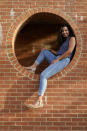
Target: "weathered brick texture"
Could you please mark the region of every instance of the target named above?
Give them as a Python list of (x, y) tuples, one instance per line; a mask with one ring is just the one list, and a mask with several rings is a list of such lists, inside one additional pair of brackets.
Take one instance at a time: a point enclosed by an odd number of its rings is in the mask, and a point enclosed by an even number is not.
[[(27, 131), (56, 131), (87, 131), (87, 0), (0, 0), (0, 131)], [(41, 44), (38, 48), (38, 43), (45, 42), (51, 42), (56, 39), (56, 26), (50, 30), (52, 26), (47, 26), (47, 28), (45, 24), (44, 30), (46, 28), (48, 32), (43, 32), (43, 36), (40, 32), (38, 39), (37, 34), (28, 38), (28, 28), (25, 27), (29, 21), (36, 13), (39, 14), (43, 14), (42, 17), (38, 15), (32, 19), (31, 23), (39, 21), (39, 24), (42, 24), (44, 17), (48, 24), (54, 24), (50, 22), (55, 22), (52, 18), (60, 18), (61, 16), (62, 20), (60, 24), (64, 20), (71, 25), (74, 31), (76, 36), (77, 42), (76, 52), (73, 59), (69, 65), (65, 69), (48, 80), (48, 86), (44, 98), (43, 97), (44, 103), (44, 107), (40, 109), (29, 109), (24, 106), (24, 102), (29, 99), (31, 104), (34, 101), (38, 92), (39, 84), (39, 73), (35, 74), (29, 72), (23, 68), (23, 65), (28, 65), (29, 57), (32, 56), (32, 48), (28, 44), (24, 45), (26, 43), (31, 41), (36, 38), (34, 49), (37, 53), (42, 48)], [(41, 25), (32, 29), (37, 32), (38, 29), (41, 30)], [(18, 37), (21, 29), (25, 29), (25, 33), (21, 32), (20, 37)], [(52, 14), (49, 20), (47, 14)], [(50, 37), (49, 32), (52, 31), (52, 35)], [(30, 35), (33, 31), (29, 30)], [(56, 19), (56, 25), (59, 20)], [(27, 53), (26, 50), (28, 51), (28, 47), (30, 52)], [(25, 42), (25, 37), (27, 38), (26, 42)], [(41, 71), (44, 67), (42, 65)], [(14, 41), (18, 38), (17, 42)], [(25, 53), (23, 52), (25, 48)], [(45, 12), (46, 16), (44, 16)], [(21, 61), (20, 63), (19, 58)]]

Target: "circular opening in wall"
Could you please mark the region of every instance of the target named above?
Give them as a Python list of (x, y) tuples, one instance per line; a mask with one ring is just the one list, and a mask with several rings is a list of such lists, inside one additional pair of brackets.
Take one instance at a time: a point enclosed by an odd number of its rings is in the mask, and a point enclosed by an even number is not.
[[(68, 22), (61, 17), (55, 14), (49, 13), (37, 13), (29, 17), (29, 18), (21, 27), (16, 36), (14, 47), (15, 51), (15, 54), (18, 61), (22, 66), (28, 66), (32, 65), (40, 52), (43, 48), (50, 49), (58, 50), (59, 49), (59, 45), (57, 41), (58, 35), (58, 31), (61, 25), (64, 24), (69, 24)], [(48, 65), (47, 61), (45, 60), (37, 69), (35, 73), (38, 74), (42, 72)]]

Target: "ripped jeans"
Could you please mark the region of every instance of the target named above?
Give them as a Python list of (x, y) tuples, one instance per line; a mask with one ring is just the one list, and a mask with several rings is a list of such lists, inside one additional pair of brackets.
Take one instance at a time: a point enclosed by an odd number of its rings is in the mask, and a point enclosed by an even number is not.
[(50, 65), (43, 71), (42, 72), (40, 75), (40, 79), (39, 92), (39, 96), (43, 96), (47, 87), (47, 79), (59, 72), (66, 67), (69, 63), (70, 62), (70, 58), (68, 57), (61, 60), (53, 64), (51, 64), (53, 60), (57, 59), (59, 56), (56, 56), (51, 52), (50, 51), (45, 49), (46, 50), (42, 50), (37, 58), (35, 62), (39, 65), (42, 61), (46, 58), (46, 59), (49, 63)]

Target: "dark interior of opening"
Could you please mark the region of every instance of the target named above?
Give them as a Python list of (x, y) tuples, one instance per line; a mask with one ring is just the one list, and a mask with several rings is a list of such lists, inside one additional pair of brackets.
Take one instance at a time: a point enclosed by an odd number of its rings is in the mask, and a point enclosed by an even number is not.
[[(59, 29), (61, 24), (67, 23), (63, 18), (54, 14), (50, 13), (37, 13), (30, 17), (22, 26), (17, 34), (14, 46), (15, 48), (15, 54), (19, 63), (23, 66), (28, 66), (32, 65), (40, 52), (43, 48), (50, 49), (58, 50), (59, 46), (57, 41), (58, 33), (58, 29)], [(45, 60), (37, 69), (35, 73), (37, 74), (41, 73), (43, 69), (45, 69), (48, 65), (47, 61)]]

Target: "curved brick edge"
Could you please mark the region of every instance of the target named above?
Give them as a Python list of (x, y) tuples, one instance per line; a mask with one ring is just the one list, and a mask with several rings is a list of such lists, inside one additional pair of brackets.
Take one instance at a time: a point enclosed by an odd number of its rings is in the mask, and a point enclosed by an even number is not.
[(30, 17), (35, 14), (38, 13), (51, 13), (55, 15), (55, 14), (61, 17), (67, 21), (73, 29), (75, 33), (77, 41), (77, 45), (75, 54), (73, 59), (69, 65), (59, 73), (57, 73), (54, 77), (53, 75), (52, 80), (55, 79), (59, 79), (66, 75), (69, 71), (71, 71), (78, 62), (78, 61), (80, 57), (82, 48), (82, 43), (81, 45), (82, 41), (81, 34), (77, 26), (73, 21), (72, 18), (65, 13), (64, 12), (64, 11), (57, 9), (52, 8), (48, 8), (44, 7), (46, 8), (39, 8), (29, 9), (25, 12), (24, 12), (19, 16), (17, 18), (11, 26), (7, 34), (6, 45), (6, 46), (8, 57), (11, 63), (18, 72), (22, 75), (30, 78), (31, 79), (39, 79), (39, 75), (34, 74), (29, 72), (20, 65), (15, 55), (14, 47), (14, 43), (18, 32), (19, 32), (22, 26), (29, 18)]

